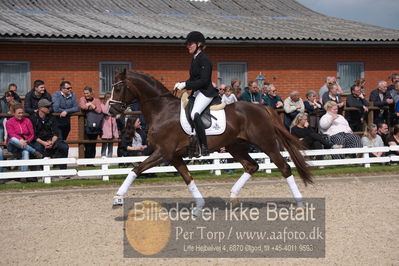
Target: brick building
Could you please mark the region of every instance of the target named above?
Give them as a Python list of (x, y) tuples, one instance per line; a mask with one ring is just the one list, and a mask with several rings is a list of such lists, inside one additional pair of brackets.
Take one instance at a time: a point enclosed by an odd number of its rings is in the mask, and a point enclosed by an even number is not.
[[(231, 1), (148, 0), (142, 3), (117, 0), (113, 1), (91, 0), (67, 2), (59, 0), (51, 1), (10, 0), (0, 2), (0, 91), (2, 95), (8, 83), (18, 83), (18, 93), (23, 96), (31, 87), (34, 80), (43, 79), (49, 92), (54, 93), (63, 79), (72, 82), (74, 92), (80, 97), (84, 86), (92, 86), (99, 97), (111, 87), (113, 69), (127, 67), (148, 73), (158, 79), (167, 87), (171, 89), (174, 83), (187, 78), (191, 59), (182, 43), (188, 31), (199, 30), (207, 37), (208, 46), (206, 50), (214, 65), (213, 80), (218, 83), (229, 83), (231, 78), (240, 77), (244, 82), (256, 78), (260, 72), (279, 89), (279, 93), (284, 97), (292, 90), (299, 90), (303, 96), (309, 88), (319, 90), (326, 76), (339, 76), (343, 86), (347, 91), (355, 78), (366, 77), (366, 93), (371, 92), (378, 80), (388, 80), (389, 75), (399, 71), (399, 31), (325, 16), (308, 9), (293, 0)], [(77, 139), (77, 127), (74, 125), (69, 138)]]

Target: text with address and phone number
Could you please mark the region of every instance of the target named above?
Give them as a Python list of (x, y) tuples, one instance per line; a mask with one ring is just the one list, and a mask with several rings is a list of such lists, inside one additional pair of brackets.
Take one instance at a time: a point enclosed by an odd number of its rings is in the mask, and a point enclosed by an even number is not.
[(221, 258), (242, 257), (255, 258), (260, 257), (301, 258), (320, 258), (325, 257), (325, 198), (307, 198), (303, 200), (303, 208), (297, 208), (294, 199), (274, 198), (241, 198), (238, 204), (231, 204), (229, 199), (215, 198), (206, 198), (206, 204), (200, 217), (193, 215), (192, 210), (195, 206), (194, 201), (190, 198), (177, 199), (163, 198), (151, 199), (138, 198), (134, 199), (127, 199), (124, 208), (124, 217), (126, 217), (124, 228), (124, 257), (173, 257), (177, 258), (190, 257), (214, 257)]

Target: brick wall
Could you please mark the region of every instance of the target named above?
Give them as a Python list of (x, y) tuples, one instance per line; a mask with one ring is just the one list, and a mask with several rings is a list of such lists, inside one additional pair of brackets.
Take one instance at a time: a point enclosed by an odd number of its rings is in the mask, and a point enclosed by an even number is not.
[[(160, 80), (167, 88), (171, 89), (175, 82), (188, 79), (188, 71), (191, 59), (184, 46), (158, 45), (63, 44), (36, 44), (0, 44), (0, 61), (29, 61), (31, 69), (31, 83), (38, 78), (44, 80), (48, 91), (52, 94), (57, 90), (60, 82), (65, 79), (71, 81), (75, 93), (81, 98), (83, 86), (92, 86), (98, 96), (99, 91), (99, 63), (103, 61), (128, 61), (132, 63), (133, 68), (149, 74)], [(399, 72), (399, 48), (381, 47), (331, 47), (255, 46), (242, 47), (232, 46), (209, 46), (206, 50), (214, 65), (213, 80), (217, 83), (217, 62), (247, 62), (248, 80), (253, 79), (261, 72), (266, 76), (268, 81), (274, 83), (283, 97), (287, 96), (290, 91), (297, 90), (304, 96), (307, 90), (312, 89), (318, 90), (323, 83), (326, 76), (336, 76), (336, 62), (363, 62), (365, 68), (366, 90), (368, 94), (379, 80), (388, 80), (390, 74)], [(70, 135), (70, 139), (77, 139), (77, 120), (76, 117), (73, 121), (73, 128)]]

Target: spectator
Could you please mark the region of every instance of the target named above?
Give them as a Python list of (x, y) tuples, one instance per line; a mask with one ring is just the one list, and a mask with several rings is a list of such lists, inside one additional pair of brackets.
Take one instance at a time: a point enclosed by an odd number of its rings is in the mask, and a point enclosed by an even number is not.
[(309, 123), (312, 128), (316, 130), (317, 130), (319, 122), (321, 116), (325, 114), (325, 110), (322, 108), (322, 104), (318, 101), (317, 100), (317, 93), (313, 90), (311, 90), (306, 93), (306, 97), (307, 99), (304, 103), (305, 110), (309, 115)]
[(339, 92), (340, 88), (338, 84), (336, 83), (330, 83), (326, 86), (328, 87), (328, 92), (324, 93), (324, 94), (322, 98), (322, 103), (324, 104), (330, 101), (336, 102), (338, 106), (338, 114), (342, 114), (344, 109), (344, 104), (341, 97), (338, 92)]
[(392, 103), (393, 105), (394, 101), (391, 96), (391, 94), (387, 92), (387, 85), (386, 81), (379, 81), (377, 85), (377, 89), (373, 90), (370, 95), (370, 102), (372, 102), (374, 106), (379, 107), (380, 109), (374, 111), (374, 122), (375, 124), (384, 123), (388, 123), (388, 112), (389, 112), (388, 108), (383, 109), (385, 108), (383, 107), (389, 107)]
[(284, 106), (284, 104), (281, 97), (278, 95), (277, 94), (277, 90), (273, 84), (268, 84), (266, 88), (266, 92), (262, 98), (264, 105), (269, 106), (270, 106), (274, 109), (280, 108)]
[[(389, 146), (398, 146), (399, 144), (399, 124), (396, 124), (393, 128), (391, 133), (387, 140)], [(392, 151), (391, 154), (398, 155), (399, 155), (399, 151)]]
[(381, 138), (382, 139), (385, 146), (389, 146), (387, 141), (389, 133), (388, 125), (385, 123), (380, 123), (379, 125), (378, 123), (377, 133)]
[[(79, 106), (82, 111), (86, 114), (85, 135), (88, 140), (96, 140), (101, 133), (101, 124), (102, 116), (98, 115), (102, 113), (101, 108), (101, 103), (99, 99), (93, 97), (93, 91), (91, 87), (86, 86), (83, 91), (84, 93), (84, 97), (81, 97), (79, 101)], [(95, 158), (96, 150), (96, 143), (84, 143), (85, 149), (85, 158)]]
[[(141, 107), (139, 101), (135, 100), (134, 100), (130, 107), (129, 106), (131, 112), (132, 111), (141, 111)], [(143, 130), (147, 130), (147, 125), (143, 115), (142, 114), (140, 114), (136, 116), (140, 117), (139, 118), (141, 123), (141, 127)]]
[[(102, 127), (102, 134), (101, 138), (104, 140), (109, 140), (118, 139), (119, 137), (118, 129), (116, 119), (109, 114), (110, 105), (109, 104), (109, 100), (111, 96), (111, 93), (106, 93), (104, 97), (103, 103), (101, 104), (101, 108), (102, 112), (104, 115)], [(107, 143), (102, 143), (101, 156), (106, 157), (104, 156), (112, 157), (113, 153), (113, 144), (114, 143), (111, 142)]]
[(360, 137), (354, 134), (353, 133), (346, 119), (342, 115), (338, 114), (338, 104), (332, 101), (328, 101), (324, 106), (327, 112), (326, 114), (321, 117), (320, 122), (320, 132), (323, 134), (327, 134), (330, 138), (331, 142), (334, 144), (341, 145), (345, 148), (349, 148), (360, 147), (362, 146)]
[(231, 80), (231, 86), (235, 95), (237, 99), (240, 99), (242, 92), (241, 84), (241, 80), (237, 78), (235, 78)]
[(120, 147), (122, 156), (140, 156), (149, 155), (149, 149), (146, 143), (146, 136), (144, 132), (141, 128), (141, 123), (138, 117), (134, 116), (127, 119), (126, 125), (121, 138), (121, 143)]
[(331, 84), (336, 84), (337, 86), (337, 92), (340, 96), (341, 95), (343, 94), (343, 90), (339, 84), (336, 79), (337, 78), (333, 76), (329, 76), (325, 78), (327, 79), (326, 80), (323, 86), (320, 88), (319, 93), (319, 97), (322, 102), (323, 98), (323, 97), (326, 92), (328, 92), (328, 85)]
[[(16, 103), (15, 98), (16, 93), (12, 91), (7, 91), (4, 96), (4, 97), (0, 99), (0, 112), (3, 114), (9, 114), (10, 112), (10, 108), (11, 104), (15, 104)], [(4, 117), (0, 117), (0, 142), (4, 142), (5, 136), (6, 136), (5, 129), (5, 123), (7, 119), (7, 118)]]
[[(308, 114), (301, 112), (296, 116), (291, 125), (291, 134), (299, 138), (299, 139), (304, 145), (306, 147), (310, 149), (323, 149), (323, 147), (327, 149), (332, 148), (342, 148), (338, 145), (335, 146), (324, 137), (320, 134), (316, 133), (309, 125), (308, 118)], [(322, 159), (322, 157), (319, 158)]]
[(34, 84), (34, 87), (31, 91), (26, 94), (24, 106), (25, 112), (31, 115), (38, 110), (38, 102), (39, 100), (44, 98), (51, 102), (52, 98), (50, 94), (46, 91), (44, 81), (40, 80), (35, 80), (33, 86)]
[(291, 124), (293, 120), (297, 115), (298, 113), (303, 112), (305, 110), (303, 101), (302, 100), (298, 95), (298, 91), (292, 91), (289, 97), (287, 97), (284, 101), (284, 110), (285, 112), (284, 123), (287, 129), (289, 129)]
[(223, 97), (223, 96), (225, 92), (226, 85), (225, 84), (221, 84), (218, 90), (219, 92), (219, 96), (222, 97)]
[[(366, 131), (365, 131), (361, 140), (363, 146), (372, 147), (383, 147), (384, 145), (383, 141), (379, 135), (377, 133), (377, 126), (374, 124), (372, 123), (368, 125)], [(373, 152), (369, 154), (372, 157), (381, 157), (383, 154), (383, 152)]]
[[(4, 160), (4, 155), (3, 150), (0, 146), (0, 160)], [(0, 167), (0, 172), (3, 172), (3, 167)], [(2, 181), (1, 179), (0, 182)]]
[[(68, 158), (68, 153), (69, 147), (60, 137), (59, 127), (57, 126), (57, 122), (55, 117), (50, 114), (50, 110), (52, 103), (46, 99), (41, 99), (38, 103), (38, 111), (30, 117), (33, 127), (35, 133), (32, 146), (44, 156), (54, 158)], [(60, 169), (65, 169), (68, 167), (65, 165), (60, 165)]]
[(351, 88), (351, 94), (347, 96), (346, 102), (346, 106), (349, 107), (353, 107), (361, 109), (359, 110), (347, 110), (345, 115), (348, 122), (352, 130), (352, 131), (357, 132), (362, 130), (362, 126), (364, 119), (364, 115), (367, 114), (368, 110), (368, 105), (369, 105), (364, 96), (361, 92), (361, 87), (359, 86), (353, 85)]
[(398, 82), (399, 82), (399, 74), (393, 74), (389, 77), (391, 78), (392, 84), (387, 87), (387, 91), (389, 92), (394, 89), (395, 89), (395, 83)]
[[(12, 153), (16, 154), (16, 155), (24, 160), (29, 160), (29, 154), (32, 154), (34, 158), (38, 159), (42, 159), (42, 154), (30, 145), (34, 138), (34, 132), (32, 124), (29, 119), (24, 117), (24, 113), (23, 108), (21, 104), (17, 103), (11, 107), (12, 112), (14, 116), (6, 121), (7, 137), (7, 150)], [(20, 169), (22, 171), (27, 171), (29, 167), (25, 166), (21, 166)]]
[(388, 88), (387, 90), (387, 94), (390, 94), (392, 98), (393, 99), (395, 104), (398, 102), (399, 102), (399, 81), (393, 84), (393, 88), (392, 89), (388, 91)]
[[(20, 97), (17, 93), (16, 90), (17, 92), (17, 85), (13, 83), (12, 83), (8, 85), (8, 90), (6, 91), (11, 92), (15, 93), (14, 94), (14, 100), (19, 103), (22, 103), (22, 101)], [(1, 99), (4, 99), (5, 101), (5, 96)]]
[(232, 90), (231, 86), (225, 86), (225, 92), (222, 97), (222, 102), (226, 104), (226, 105), (231, 104), (238, 101), (236, 97), (233, 93), (233, 88)]
[(244, 88), (244, 91), (239, 99), (242, 101), (250, 102), (254, 104), (260, 104), (261, 99), (260, 98), (260, 94), (258, 91), (257, 82), (255, 81), (250, 81), (248, 84), (249, 87)]
[(59, 129), (61, 133), (60, 137), (62, 140), (66, 140), (68, 136), (71, 129), (71, 119), (70, 114), (80, 111), (77, 102), (76, 94), (72, 92), (72, 87), (70, 81), (62, 81), (60, 85), (60, 90), (55, 92), (52, 99), (53, 101), (53, 112), (60, 113), (56, 120), (57, 120), (57, 124)]

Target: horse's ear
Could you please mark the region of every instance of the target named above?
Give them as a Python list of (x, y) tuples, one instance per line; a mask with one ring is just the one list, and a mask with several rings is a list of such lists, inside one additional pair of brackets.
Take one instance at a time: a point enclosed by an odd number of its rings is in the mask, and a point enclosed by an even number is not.
[(123, 80), (127, 79), (126, 78), (126, 71), (127, 71), (125, 67), (121, 73), (120, 73), (122, 81)]

